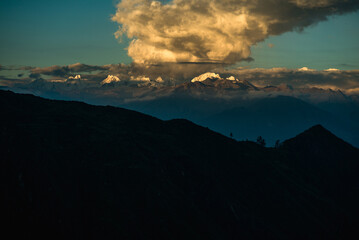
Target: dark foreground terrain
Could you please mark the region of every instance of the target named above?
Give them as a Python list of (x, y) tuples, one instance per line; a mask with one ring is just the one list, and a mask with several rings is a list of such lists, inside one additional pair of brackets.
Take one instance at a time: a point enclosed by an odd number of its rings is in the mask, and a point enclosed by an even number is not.
[(21, 95), (6, 91), (0, 91), (0, 166), (2, 235), (9, 233), (12, 239), (167, 239), (357, 239), (359, 235), (359, 150), (346, 143), (318, 125), (285, 142), (277, 149), (263, 147), (251, 142), (239, 142), (184, 120), (163, 121), (143, 114), (119, 108), (91, 106), (83, 103), (47, 100), (29, 95)]

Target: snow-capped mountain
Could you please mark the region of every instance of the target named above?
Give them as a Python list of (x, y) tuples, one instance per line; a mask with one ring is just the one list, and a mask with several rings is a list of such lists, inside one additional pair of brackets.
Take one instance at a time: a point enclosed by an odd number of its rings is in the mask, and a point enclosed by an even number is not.
[(151, 80), (149, 77), (145, 76), (131, 76), (130, 80), (132, 81), (145, 82), (150, 82)]
[(81, 80), (81, 78), (82, 80), (81, 75), (77, 75), (73, 76), (69, 76), (68, 79), (70, 79)]
[(260, 98), (283, 95), (295, 97), (305, 101), (317, 104), (324, 102), (346, 102), (351, 100), (345, 94), (338, 90), (325, 89), (313, 87), (296, 88), (286, 84), (275, 85), (263, 87), (264, 86), (257, 86), (246, 80), (238, 79), (234, 76), (227, 75), (223, 77), (216, 73), (207, 72), (181, 84), (171, 84), (171, 79), (163, 79), (159, 75), (157, 78), (152, 76), (151, 77), (143, 75), (133, 76), (129, 79), (122, 79), (117, 75), (106, 75), (101, 78), (104, 80), (96, 79), (87, 79), (79, 75), (71, 76), (66, 79), (37, 79), (26, 85), (18, 85), (19, 88), (39, 91), (42, 92), (55, 92), (73, 94), (72, 91), (76, 91), (80, 89), (86, 89), (88, 94), (93, 94), (97, 96), (106, 96), (110, 90), (114, 93), (120, 93), (116, 99), (117, 102), (128, 101), (134, 101), (150, 99), (157, 99), (166, 96), (171, 96), (175, 98), (179, 96), (194, 97), (204, 99), (223, 99)]
[(101, 82), (101, 86), (102, 85), (113, 83), (119, 82), (121, 81), (119, 77), (112, 75), (108, 75), (108, 77)]
[(226, 80), (235, 81), (239, 80), (237, 79), (233, 76), (229, 76), (231, 77), (226, 78)]
[(205, 73), (199, 76), (192, 79), (191, 82), (202, 82), (208, 79), (221, 79), (220, 75), (215, 73), (214, 73), (209, 72)]
[(155, 82), (160, 83), (164, 83), (164, 81), (161, 76), (160, 76), (156, 78)]
[(186, 83), (183, 85), (187, 85), (183, 89), (194, 88), (201, 89), (201, 91), (204, 89), (209, 88), (213, 88), (213, 90), (222, 90), (226, 89), (231, 90), (229, 89), (236, 90), (258, 90), (258, 88), (249, 82), (245, 80), (241, 80), (237, 79), (233, 76), (228, 77), (226, 78), (222, 78), (219, 74), (213, 73), (209, 73), (209, 72), (201, 75), (192, 79), (190, 83)]

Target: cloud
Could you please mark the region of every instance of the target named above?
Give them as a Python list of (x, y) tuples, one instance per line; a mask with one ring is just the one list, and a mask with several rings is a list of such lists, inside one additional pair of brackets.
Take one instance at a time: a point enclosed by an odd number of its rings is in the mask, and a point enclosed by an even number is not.
[(187, 79), (192, 78), (202, 73), (213, 69), (222, 68), (224, 64), (206, 63), (193, 63), (189, 62), (169, 63), (161, 62), (163, 63), (149, 64), (140, 63), (122, 64), (112, 64), (100, 66), (96, 65), (89, 65), (78, 63), (69, 65), (61, 66), (56, 65), (47, 67), (33, 67), (27, 66), (23, 67), (7, 66), (1, 66), (0, 70), (19, 70), (28, 72), (28, 76), (33, 79), (45, 78), (48, 79), (65, 79), (79, 74), (94, 82), (100, 82), (109, 75), (116, 75), (122, 80), (129, 80), (134, 79), (140, 76), (144, 76), (155, 79), (161, 76), (164, 79), (175, 79), (178, 81), (184, 81)]
[(355, 94), (359, 95), (359, 87), (357, 88), (350, 89), (345, 92), (348, 94)]
[(77, 73), (87, 72), (100, 71), (106, 69), (105, 67), (101, 66), (95, 66), (78, 63), (74, 64), (65, 66), (53, 66), (41, 68), (32, 68), (31, 71), (30, 77), (35, 78), (36, 78), (41, 74), (50, 76), (67, 77), (72, 74)]
[(24, 86), (28, 84), (31, 80), (28, 78), (11, 78), (4, 76), (0, 76), (0, 86), (13, 87), (15, 85), (19, 85)]
[(41, 74), (36, 73), (33, 73), (29, 74), (29, 77), (33, 79), (37, 79), (41, 77)]
[(217, 70), (222, 69), (226, 65), (221, 64), (209, 63), (193, 63), (185, 62), (173, 63), (163, 62), (161, 63), (152, 64), (138, 63), (132, 63), (127, 65), (123, 64), (114, 64), (102, 66), (104, 70), (98, 74), (101, 75), (119, 75), (121, 79), (126, 80), (130, 80), (131, 76), (136, 77), (141, 76), (145, 76), (150, 78), (155, 79), (160, 76), (165, 80), (172, 79), (178, 82), (183, 82), (194, 77), (210, 70)]
[(35, 67), (27, 66), (6, 66), (0, 65), (0, 71), (6, 70), (7, 71), (20, 71), (18, 70), (27, 71), (32, 69)]
[(117, 12), (111, 19), (121, 25), (115, 35), (119, 38), (124, 34), (132, 40), (128, 48), (128, 53), (136, 63), (183, 62), (207, 62), (232, 64), (249, 58), (251, 54), (250, 47), (272, 35), (279, 35), (286, 32), (296, 30), (301, 31), (306, 27), (321, 21), (326, 20), (328, 16), (354, 11), (359, 8), (359, 2), (355, 0), (320, 0), (316, 1), (304, 0), (175, 0), (164, 3), (158, 1), (142, 0), (122, 0), (117, 6)]
[(347, 67), (354, 68), (358, 66), (356, 65), (344, 63), (340, 63), (342, 64), (337, 65), (343, 67)]
[(267, 86), (272, 85), (277, 86), (283, 84), (289, 84), (296, 88), (309, 87), (315, 87), (348, 90), (350, 89), (359, 88), (359, 70), (348, 70), (330, 69), (319, 71), (305, 67), (298, 69), (277, 68), (267, 69), (260, 68), (252, 69), (245, 69), (241, 68), (222, 71), (221, 74), (233, 75), (237, 78), (249, 81), (254, 84), (260, 86)]
[(314, 1), (310, 0), (292, 0), (293, 3), (300, 7), (307, 8), (313, 8), (324, 7), (329, 5), (337, 1), (329, 0), (318, 0)]

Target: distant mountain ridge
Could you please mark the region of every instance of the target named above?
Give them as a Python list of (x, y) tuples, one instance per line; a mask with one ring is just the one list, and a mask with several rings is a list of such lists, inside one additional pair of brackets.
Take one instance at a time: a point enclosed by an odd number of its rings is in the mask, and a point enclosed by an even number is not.
[[(257, 86), (248, 81), (229, 75), (208, 72), (184, 83), (176, 84), (169, 79), (155, 78), (149, 78), (144, 75), (134, 76), (129, 79), (124, 79), (118, 75), (110, 75), (100, 82), (90, 79), (68, 79), (64, 81), (58, 81), (38, 79), (29, 84), (14, 86), (14, 91), (34, 94), (48, 98), (63, 100), (76, 100), (98, 105), (111, 105), (139, 111), (166, 120), (177, 118), (186, 118), (196, 123), (210, 128), (228, 136), (232, 132), (237, 140), (249, 139), (254, 141), (261, 133), (270, 145), (274, 145), (276, 140), (283, 140), (316, 124), (321, 124), (340, 137), (354, 145), (359, 147), (359, 102), (356, 95), (347, 95), (340, 90), (324, 89), (310, 86), (299, 88), (286, 84), (282, 84), (275, 86)], [(254, 121), (258, 124), (250, 130), (240, 126), (253, 125)], [(318, 117), (318, 112), (326, 112), (326, 117)], [(307, 103), (307, 110), (302, 109), (302, 102)], [(267, 106), (266, 102), (275, 102), (276, 105)], [(259, 111), (267, 114), (251, 111), (255, 106)], [(301, 114), (303, 111), (307, 113), (304, 120)], [(271, 112), (282, 112), (277, 116)], [(233, 116), (229, 122), (228, 113)], [(289, 118), (289, 122), (282, 120)], [(305, 68), (300, 71), (309, 71)], [(297, 115), (297, 120), (292, 116)], [(292, 129), (286, 132), (285, 129)], [(235, 117), (234, 112), (238, 113)]]
[[(134, 96), (139, 97), (138, 92), (145, 92), (150, 95), (153, 94), (162, 97), (176, 91), (178, 89), (191, 87), (195, 88), (201, 86), (211, 88), (215, 87), (220, 90), (227, 89), (226, 93), (228, 97), (237, 97), (245, 94), (245, 91), (233, 92), (233, 90), (238, 90), (255, 91), (267, 93), (271, 93), (281, 92), (281, 94), (295, 92), (299, 95), (303, 95), (313, 93), (336, 96), (339, 100), (341, 96), (349, 97), (339, 90), (322, 89), (314, 87), (310, 87), (294, 88), (289, 85), (281, 84), (277, 86), (257, 86), (244, 79), (238, 79), (233, 76), (223, 77), (216, 73), (212, 73), (208, 72), (201, 75), (181, 84), (177, 84), (170, 80), (164, 80), (160, 77), (154, 78), (150, 78), (144, 75), (133, 76), (129, 79), (123, 79), (118, 75), (109, 75), (99, 81), (94, 79), (90, 79), (82, 78), (81, 75), (71, 76), (67, 79), (58, 80), (48, 79), (48, 80), (40, 78), (33, 81), (27, 84), (15, 84), (11, 89), (18, 90), (42, 91), (44, 94), (47, 91), (54, 90), (64, 94), (73, 90), (76, 86), (80, 89), (86, 88), (89, 92), (94, 91), (104, 85), (108, 85), (108, 91), (112, 90), (115, 91), (125, 87), (130, 87), (133, 93), (132, 97), (135, 98)], [(226, 95), (216, 95), (212, 97), (223, 97)], [(212, 96), (211, 92), (205, 96)], [(71, 82), (72, 84), (70, 89), (69, 87)]]
[[(182, 88), (181, 92), (165, 97), (151, 100), (127, 103), (121, 106), (132, 109), (164, 119), (179, 118), (184, 118), (189, 119), (200, 125), (208, 127), (227, 136), (232, 132), (235, 138), (241, 140), (248, 138), (254, 140), (260, 135), (267, 139), (270, 145), (274, 145), (274, 142), (278, 139), (282, 141), (297, 133), (317, 124), (321, 124), (353, 144), (359, 147), (359, 130), (355, 120), (355, 112), (359, 113), (359, 106), (349, 103), (342, 103), (335, 109), (331, 108), (336, 103), (327, 103), (327, 105), (315, 105), (294, 97), (288, 96), (277, 96), (263, 97), (251, 99), (242, 99), (230, 100), (226, 99), (200, 98), (193, 97), (190, 90)], [(208, 87), (203, 87), (202, 91), (209, 92)], [(196, 92), (199, 92), (200, 87), (196, 86)]]
[(264, 148), (253, 142), (239, 142), (185, 120), (162, 121), (153, 117), (129, 110), (111, 107), (91, 106), (84, 103), (48, 100), (33, 96), (16, 94), (6, 91), (0, 91), (0, 149), (2, 153), (0, 181), (4, 193), (1, 206), (1, 218), (5, 221), (4, 234), (11, 233), (14, 238), (34, 237), (38, 238), (115, 239), (347, 239), (359, 236), (357, 217), (359, 213), (359, 181), (358, 172), (359, 150), (333, 135), (321, 126), (316, 126), (283, 143), (277, 148)]

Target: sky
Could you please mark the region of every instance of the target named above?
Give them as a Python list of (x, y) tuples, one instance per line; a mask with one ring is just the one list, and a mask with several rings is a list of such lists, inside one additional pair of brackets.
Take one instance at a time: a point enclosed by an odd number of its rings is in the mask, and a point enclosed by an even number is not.
[[(321, 70), (332, 68), (346, 70), (359, 69), (359, 29), (356, 23), (359, 23), (359, 12), (346, 15), (332, 17), (327, 21), (321, 22), (304, 30), (303, 32), (289, 32), (279, 36), (272, 37), (254, 47), (252, 57), (256, 60), (248, 66), (255, 67), (259, 67), (268, 68), (275, 67), (298, 68), (306, 66), (310, 68)], [(268, 44), (274, 44), (273, 48), (268, 47)]]
[[(1, 0), (0, 5), (0, 65), (7, 66), (16, 65), (40, 67), (55, 65), (67, 65), (79, 62), (84, 64), (99, 65), (122, 63), (128, 64), (149, 54), (133, 50), (130, 58), (127, 51), (130, 44), (127, 31), (123, 34), (121, 43), (114, 35), (120, 24), (127, 24), (130, 28), (138, 25), (139, 18), (133, 19), (131, 13), (135, 12), (137, 6), (125, 9), (127, 19), (110, 20), (115, 13), (118, 1), (108, 0), (82, 0), (72, 1), (68, 0), (56, 1), (35, 0), (31, 1), (19, 0)], [(249, 43), (252, 52), (248, 55), (244, 46), (239, 46), (242, 55), (229, 60), (237, 66), (244, 66), (252, 68), (271, 68), (275, 67), (296, 68), (307, 67), (320, 70), (331, 68), (336, 68), (344, 70), (359, 69), (359, 29), (357, 25), (359, 21), (359, 11), (338, 16), (329, 16), (328, 21), (319, 21), (299, 32), (290, 29), (274, 36), (256, 36), (256, 39)], [(255, 60), (250, 62), (242, 61), (247, 55)], [(189, 57), (187, 55), (182, 58), (197, 61), (198, 57)], [(221, 58), (221, 53), (215, 53), (213, 59)], [(124, 10), (117, 9), (122, 15)], [(175, 17), (168, 13), (169, 18)], [(160, 59), (165, 59), (161, 54)], [(166, 11), (161, 8), (160, 12)]]
[(114, 37), (114, 33), (117, 29), (117, 25), (111, 21), (110, 16), (115, 13), (115, 2), (111, 0), (107, 1), (95, 0), (79, 0), (75, 1), (67, 0), (57, 1), (35, 0), (30, 1), (24, 0), (2, 0), (0, 3), (0, 27), (1, 31), (0, 38), (0, 65), (22, 65), (43, 67), (53, 65), (65, 65), (80, 62), (90, 64), (100, 65), (123, 62), (128, 64), (131, 60), (126, 53), (126, 43), (119, 44), (119, 41)]

